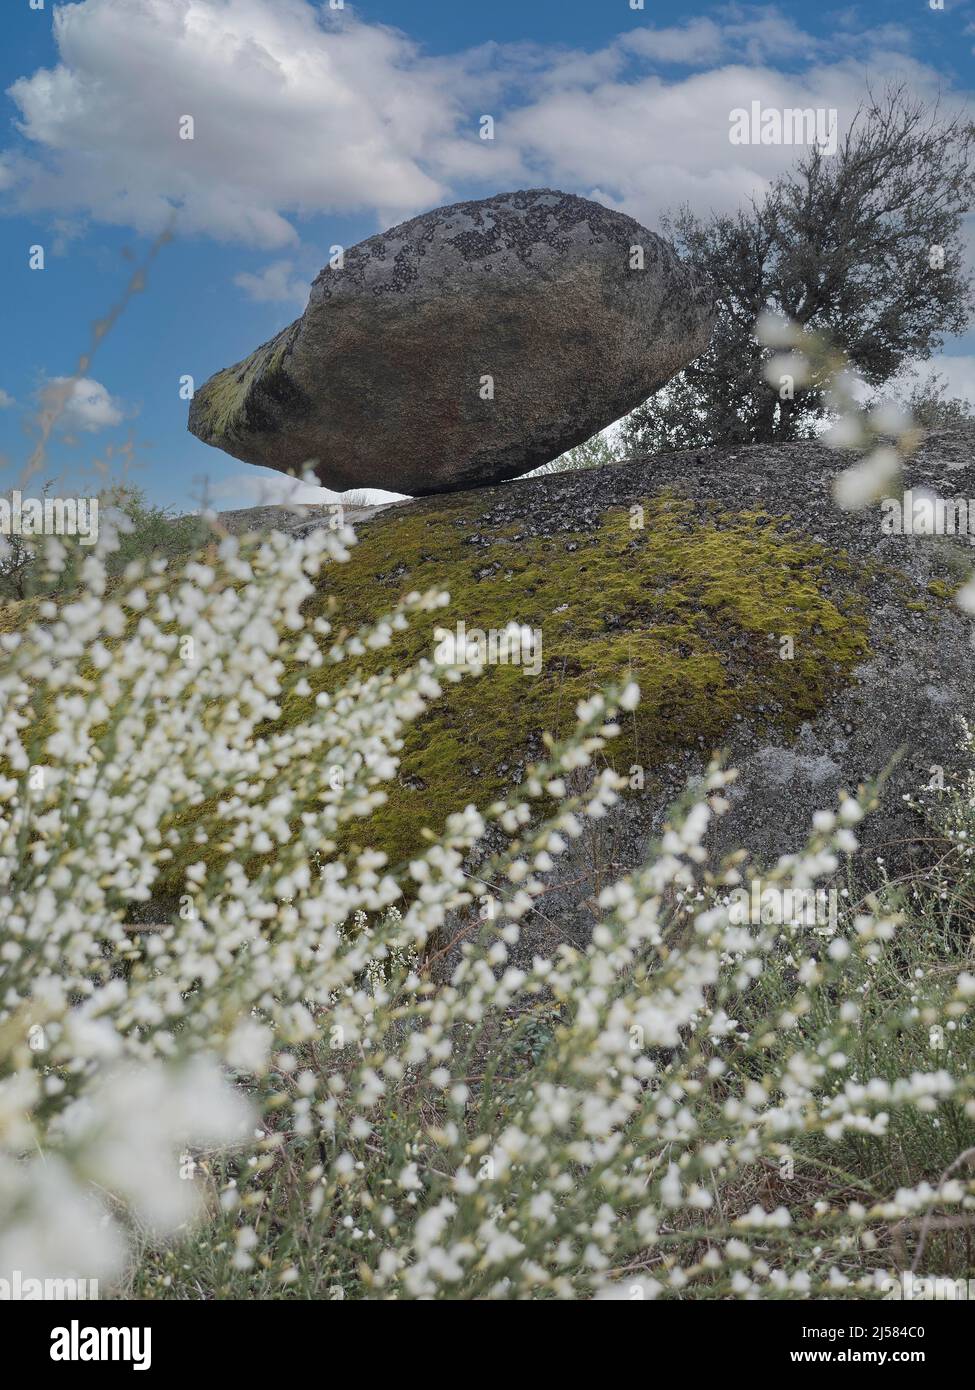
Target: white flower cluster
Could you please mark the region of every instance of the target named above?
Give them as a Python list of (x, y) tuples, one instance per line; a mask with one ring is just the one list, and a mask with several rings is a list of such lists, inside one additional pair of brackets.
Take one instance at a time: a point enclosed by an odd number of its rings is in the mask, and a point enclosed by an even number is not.
[[(516, 950), (563, 854), (616, 804), (623, 780), (594, 763), (640, 694), (634, 685), (580, 704), (578, 728), (504, 802), (458, 810), (421, 856), (396, 869), (378, 851), (339, 851), (344, 826), (360, 820), (360, 844), (397, 768), (404, 730), (457, 674), (417, 667), (364, 678), (355, 660), (446, 596), (414, 594), (370, 629), (349, 636), (307, 604), (355, 537), (324, 531), (244, 545), (225, 538), (213, 554), (174, 571), (156, 562), (109, 587), (98, 555), (84, 562), (86, 590), (60, 608), (48, 602), (18, 635), (4, 637), (0, 706), (0, 1270), (93, 1277), (119, 1271), (124, 1255), (122, 1210), (162, 1232), (187, 1222), (191, 1191), (209, 1192), (207, 1249), (230, 1287), (266, 1295), (300, 1282), (323, 1297), (609, 1297), (637, 1283), (646, 1297), (689, 1289), (719, 1297), (850, 1289), (876, 1277), (878, 1232), (934, 1203), (972, 1208), (970, 1183), (818, 1205), (794, 1222), (781, 1187), (741, 1201), (802, 1142), (881, 1133), (896, 1109), (973, 1108), (973, 1079), (947, 1067), (894, 1079), (858, 1075), (853, 1062), (862, 1017), (850, 976), (888, 948), (895, 922), (867, 910), (850, 917), (830, 944), (798, 925), (736, 925), (721, 898), (741, 880), (741, 857), (713, 872), (704, 845), (733, 774), (712, 766), (643, 868), (598, 891), (592, 944), (528, 960)], [(862, 810), (853, 800), (817, 821), (805, 852), (784, 859), (765, 881), (806, 886), (836, 871)], [(180, 904), (170, 922), (141, 927), (130, 918), (174, 864), (183, 864)], [(944, 994), (942, 1017), (955, 1024), (973, 1007), (969, 975)], [(567, 797), (568, 776), (588, 768), (585, 791)], [(786, 980), (786, 998), (763, 992), (771, 974)], [(476, 846), (497, 848), (468, 872)]]
[(857, 377), (845, 355), (824, 336), (783, 317), (768, 313), (761, 315), (755, 330), (759, 341), (767, 347), (781, 350), (765, 364), (765, 379), (774, 386), (787, 377), (800, 386), (817, 385), (824, 391), (826, 403), (833, 415), (832, 423), (820, 437), (821, 442), (835, 450), (870, 450), (858, 462), (843, 470), (834, 481), (834, 497), (840, 508), (859, 511), (888, 492), (900, 478), (903, 457), (913, 451), (922, 438), (909, 412), (890, 402), (882, 402), (869, 409), (862, 408), (856, 397)]
[[(859, 511), (888, 494), (902, 481), (903, 460), (915, 451), (925, 435), (908, 411), (891, 401), (882, 401), (870, 408), (861, 407), (856, 394), (857, 378), (845, 354), (835, 347), (825, 335), (804, 328), (779, 314), (763, 313), (756, 324), (756, 338), (766, 347), (780, 350), (765, 363), (764, 373), (767, 381), (776, 386), (787, 376), (800, 387), (815, 383), (821, 387), (834, 418), (819, 440), (834, 450), (863, 450), (863, 457), (840, 472), (833, 482), (834, 501), (844, 510)], [(971, 574), (955, 595), (955, 605), (964, 613), (975, 616), (975, 574)]]

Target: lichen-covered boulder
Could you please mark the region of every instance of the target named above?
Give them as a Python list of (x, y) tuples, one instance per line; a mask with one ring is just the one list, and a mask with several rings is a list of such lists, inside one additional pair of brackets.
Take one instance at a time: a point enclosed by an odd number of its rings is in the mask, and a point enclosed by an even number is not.
[(362, 242), (317, 276), (304, 315), (237, 365), (219, 372), (198, 390), (190, 408), (189, 428), (200, 439), (248, 462), (299, 475), (309, 469), (329, 488), (380, 487), (411, 494), (446, 492), (490, 484), (519, 475), (556, 457), (637, 406), (704, 350), (710, 338), (714, 306), (707, 286), (667, 243), (631, 218), (591, 201), (552, 190), (531, 190), (440, 208)]

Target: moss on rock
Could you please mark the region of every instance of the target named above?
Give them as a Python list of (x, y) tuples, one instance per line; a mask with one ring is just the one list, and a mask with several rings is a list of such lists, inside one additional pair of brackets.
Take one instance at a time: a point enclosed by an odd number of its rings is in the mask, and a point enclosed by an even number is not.
[[(639, 529), (639, 509), (610, 508), (595, 529), (526, 538), (514, 524), (484, 536), (477, 528), (478, 504), (468, 496), (409, 507), (366, 529), (347, 566), (329, 566), (318, 607), (331, 607), (351, 629), (375, 619), (409, 589), (448, 588), (450, 607), (394, 637), (392, 646), (361, 660), (364, 674), (409, 663), (435, 652), (434, 627), (500, 630), (513, 621), (541, 631), (543, 666), (536, 677), (517, 666), (487, 666), (482, 676), (445, 685), (443, 697), (408, 733), (398, 778), (369, 824), (370, 843), (397, 861), (418, 849), (424, 825), (438, 831), (451, 811), (473, 800), (483, 806), (519, 779), (523, 764), (541, 752), (543, 731), (559, 736), (572, 726), (577, 701), (632, 672), (643, 690), (642, 704), (607, 751), (616, 770), (644, 769), (648, 783), (657, 767), (682, 748), (708, 753), (721, 745), (737, 719), (749, 720), (758, 731), (791, 733), (821, 709), (867, 651), (867, 627), (858, 579), (848, 561), (786, 531), (784, 522), (759, 511), (726, 512), (714, 506), (666, 495), (644, 499)], [(311, 696), (285, 704), (278, 729), (310, 716), (315, 692), (340, 679), (334, 668), (322, 670)], [(183, 860), (178, 853), (166, 876), (172, 885)]]
[[(282, 378), (282, 366), (294, 340), (297, 324), (292, 324), (240, 362), (215, 374), (194, 395), (190, 412), (194, 431), (207, 441), (225, 435), (232, 440), (240, 430), (261, 426), (260, 401), (279, 392), (293, 397), (295, 393)], [(262, 387), (256, 398), (252, 399), (252, 387), (260, 376)]]

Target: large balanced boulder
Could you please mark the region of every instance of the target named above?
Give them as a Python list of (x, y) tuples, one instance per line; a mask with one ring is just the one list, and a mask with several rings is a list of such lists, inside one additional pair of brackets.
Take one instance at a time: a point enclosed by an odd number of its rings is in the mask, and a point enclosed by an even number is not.
[(704, 350), (710, 338), (714, 305), (705, 283), (664, 241), (631, 218), (585, 199), (551, 190), (530, 190), (437, 209), (356, 245), (318, 274), (303, 316), (243, 361), (216, 374), (194, 395), (188, 426), (200, 439), (245, 461), (299, 476), (310, 468), (323, 485), (338, 490), (371, 485), (411, 494), (446, 492), (501, 482), (549, 461), (637, 406)]

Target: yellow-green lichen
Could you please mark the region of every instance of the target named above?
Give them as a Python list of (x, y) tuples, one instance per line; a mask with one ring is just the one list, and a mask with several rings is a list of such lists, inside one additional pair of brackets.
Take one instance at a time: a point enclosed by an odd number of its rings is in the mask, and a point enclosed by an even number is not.
[(231, 436), (238, 424), (245, 424), (243, 414), (249, 390), (258, 377), (267, 384), (273, 383), (280, 369), (293, 335), (294, 324), (258, 348), (247, 359), (217, 373), (204, 384), (196, 394), (194, 402), (194, 415), (208, 438)]
[(253, 367), (241, 374), (239, 367), (223, 370), (210, 379), (196, 396), (197, 408), (200, 420), (204, 423), (209, 437), (222, 436), (232, 429), (239, 416), (249, 383), (253, 376)]
[[(819, 711), (867, 652), (867, 625), (857, 572), (845, 558), (786, 531), (781, 520), (753, 510), (734, 513), (665, 496), (644, 501), (643, 529), (632, 530), (628, 510), (610, 510), (595, 530), (528, 538), (515, 526), (485, 533), (472, 545), (482, 507), (461, 494), (411, 508), (367, 527), (347, 566), (328, 566), (322, 593), (311, 605), (322, 610), (334, 599), (343, 624), (353, 629), (387, 611), (404, 592), (442, 586), (451, 592), (450, 607), (395, 636), (393, 645), (361, 660), (365, 673), (434, 655), (434, 627), (501, 630), (511, 621), (541, 630), (542, 672), (533, 677), (517, 666), (489, 666), (481, 676), (446, 685), (441, 700), (408, 733), (398, 780), (368, 826), (368, 840), (398, 861), (421, 845), (421, 827), (441, 828), (447, 813), (472, 801), (483, 806), (508, 787), (520, 763), (539, 753), (542, 731), (562, 735), (572, 726), (577, 701), (631, 671), (642, 687), (642, 703), (608, 751), (617, 770), (643, 767), (649, 783), (660, 766), (683, 748), (708, 753), (723, 744), (739, 716), (761, 731), (791, 733)], [(325, 668), (311, 697), (286, 703), (277, 727), (293, 725), (312, 713), (314, 693), (347, 673)], [(185, 857), (178, 852), (166, 878), (175, 888)]]

